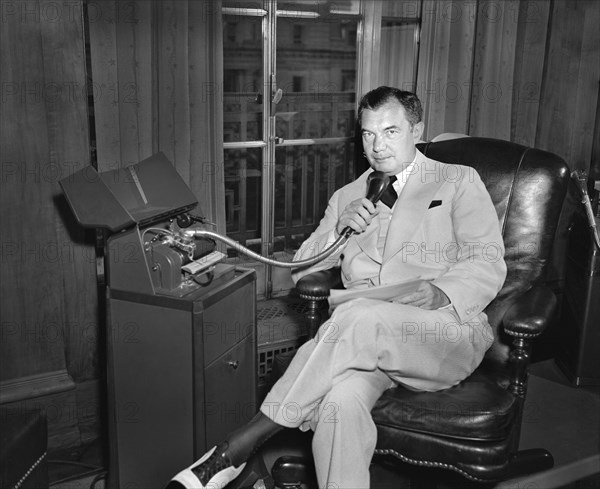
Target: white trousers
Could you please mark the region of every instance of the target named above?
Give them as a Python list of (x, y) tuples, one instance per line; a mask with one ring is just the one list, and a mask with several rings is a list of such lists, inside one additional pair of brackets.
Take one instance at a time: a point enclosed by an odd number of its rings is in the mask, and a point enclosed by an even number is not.
[(372, 407), (385, 390), (397, 384), (413, 389), (432, 391), (448, 388), (466, 378), (479, 364), (493, 340), (491, 329), (484, 314), (471, 322), (461, 323), (452, 307), (430, 311), (402, 304), (366, 299), (356, 299), (338, 306), (329, 320), (322, 325), (316, 337), (301, 346), (285, 373), (268, 394), (260, 409), (263, 413), (282, 426), (314, 430), (313, 451), (319, 486), (330, 489), (369, 489), (369, 467), (376, 443), (376, 428), (370, 414)]

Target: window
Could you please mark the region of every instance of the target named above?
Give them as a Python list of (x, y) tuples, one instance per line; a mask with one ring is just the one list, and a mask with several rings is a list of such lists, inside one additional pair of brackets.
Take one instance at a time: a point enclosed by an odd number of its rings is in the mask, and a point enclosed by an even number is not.
[(293, 43), (296, 44), (301, 44), (302, 42), (303, 27), (300, 25), (294, 25), (293, 28)]
[[(267, 0), (261, 1), (223, 0), (223, 58), (224, 159), (227, 232), (229, 236), (265, 256), (294, 252), (315, 228), (323, 214), (329, 198), (336, 189), (355, 178), (355, 118), (358, 99), (363, 91), (383, 83), (396, 84), (414, 76), (414, 42), (409, 44), (403, 21), (387, 5), (403, 2), (380, 2), (353, 0)], [(398, 35), (410, 57), (399, 59), (389, 68), (388, 61), (399, 54), (397, 48), (386, 41), (395, 41)], [(266, 295), (278, 288), (275, 275), (269, 267), (264, 270)], [(379, 30), (375, 25), (392, 29), (393, 37), (379, 44)], [(371, 66), (369, 54), (382, 50), (382, 63)], [(418, 19), (407, 19), (413, 35), (418, 27)], [(370, 38), (362, 40), (368, 18)], [(410, 66), (408, 73), (400, 73), (396, 68)]]
[[(357, 32), (360, 19), (357, 8), (346, 8), (350, 13), (335, 13), (335, 4), (344, 1), (246, 2), (223, 0), (224, 149), (226, 224), (228, 236), (264, 255), (271, 255), (283, 252), (292, 253), (315, 228), (333, 191), (354, 178), (354, 122), (357, 99), (357, 45), (345, 39), (330, 43), (330, 30), (333, 26), (340, 32)], [(261, 32), (261, 42), (253, 42), (244, 35), (251, 32)]]

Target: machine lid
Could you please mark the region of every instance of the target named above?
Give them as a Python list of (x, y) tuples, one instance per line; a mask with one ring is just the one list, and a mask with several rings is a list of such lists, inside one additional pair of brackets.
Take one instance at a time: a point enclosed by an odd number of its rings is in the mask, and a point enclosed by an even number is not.
[(163, 153), (158, 153), (136, 164), (110, 171), (99, 173), (91, 166), (82, 169), (63, 179), (59, 183), (80, 225), (91, 228), (105, 228), (114, 233), (135, 225), (145, 226), (193, 209), (198, 204), (197, 199), (178, 173), (172, 164)]

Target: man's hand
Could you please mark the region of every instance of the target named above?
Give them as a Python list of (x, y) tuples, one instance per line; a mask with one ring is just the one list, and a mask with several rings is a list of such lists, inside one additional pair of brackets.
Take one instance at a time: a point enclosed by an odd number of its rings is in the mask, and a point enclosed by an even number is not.
[(345, 208), (340, 217), (337, 224), (336, 229), (337, 234), (341, 235), (343, 231), (346, 227), (350, 227), (357, 233), (361, 233), (365, 231), (367, 227), (371, 222), (373, 218), (378, 212), (375, 205), (365, 197), (352, 202)]
[(397, 299), (395, 302), (410, 305), (424, 309), (435, 310), (450, 304), (450, 300), (444, 292), (430, 282), (423, 280), (421, 284), (415, 292), (406, 296)]

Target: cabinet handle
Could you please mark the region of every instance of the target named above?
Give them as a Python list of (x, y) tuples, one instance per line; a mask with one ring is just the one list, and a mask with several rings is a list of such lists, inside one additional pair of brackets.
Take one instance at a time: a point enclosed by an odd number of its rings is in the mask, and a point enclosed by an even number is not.
[(239, 361), (235, 360), (231, 360), (226, 363), (234, 370), (236, 370), (239, 366)]

